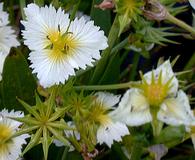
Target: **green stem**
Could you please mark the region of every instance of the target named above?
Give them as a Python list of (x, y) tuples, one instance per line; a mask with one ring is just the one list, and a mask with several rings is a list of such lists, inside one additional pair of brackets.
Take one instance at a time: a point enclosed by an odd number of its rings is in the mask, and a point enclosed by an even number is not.
[(137, 82), (129, 82), (125, 83), (118, 84), (104, 85), (87, 85), (79, 86), (75, 86), (73, 87), (77, 90), (115, 90), (120, 89), (129, 88), (139, 83)]
[(184, 29), (189, 32), (193, 35), (195, 36), (195, 29), (189, 25), (182, 21), (173, 16), (169, 13), (167, 13), (166, 19), (176, 25)]
[(153, 136), (155, 137), (159, 136), (163, 126), (163, 123), (157, 119), (157, 114), (159, 110), (159, 108), (155, 106), (151, 106), (153, 107), (150, 107), (150, 111), (152, 116), (152, 122), (151, 123), (153, 131)]
[(71, 21), (74, 19), (76, 14), (78, 10), (78, 8), (80, 4), (81, 0), (80, 0), (76, 3), (78, 4), (75, 4), (71, 13), (70, 20)]
[(118, 44), (111, 50), (111, 54), (115, 53), (116, 52), (117, 52), (123, 48), (124, 48), (124, 45), (125, 47), (128, 43), (128, 37), (122, 41)]
[(24, 19), (25, 21), (25, 16), (24, 9), (26, 6), (26, 2), (27, 1), (23, 0), (18, 1), (20, 2), (20, 8), (23, 21)]
[(134, 80), (135, 77), (137, 72), (137, 69), (140, 57), (140, 54), (136, 52), (134, 52), (133, 63), (133, 65), (130, 72), (130, 76), (129, 80)]
[(65, 160), (67, 158), (68, 150), (69, 152), (69, 147), (65, 147), (61, 160)]

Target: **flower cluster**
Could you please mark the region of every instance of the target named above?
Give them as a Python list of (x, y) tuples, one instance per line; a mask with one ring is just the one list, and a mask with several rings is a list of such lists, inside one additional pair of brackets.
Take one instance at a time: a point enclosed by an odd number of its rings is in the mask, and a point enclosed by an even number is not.
[[(140, 0), (136, 1), (132, 0), (117, 0), (113, 1), (105, 1), (97, 7), (104, 9), (112, 8), (116, 8), (117, 16), (108, 38), (100, 27), (95, 25), (91, 18), (81, 14), (76, 10), (72, 10), (65, 12), (64, 8), (51, 5), (41, 7), (34, 3), (29, 4), (23, 10), (26, 17), (21, 22), (24, 28), (21, 32), (24, 40), (24, 44), (30, 51), (28, 58), (32, 72), (37, 77), (38, 85), (35, 95), (35, 102), (31, 103), (25, 102), (18, 97), (17, 99), (21, 105), (27, 112), (25, 115), (22, 111), (9, 111), (6, 109), (0, 110), (0, 160), (15, 160), (23, 156), (34, 147), (40, 144), (42, 145), (44, 159), (48, 159), (49, 152), (49, 148), (53, 143), (58, 147), (65, 146), (65, 152), (76, 150), (82, 155), (85, 160), (91, 160), (103, 151), (99, 149), (100, 145), (105, 147), (105, 149), (109, 149), (116, 143), (123, 145), (120, 149), (124, 151), (126, 155), (130, 155), (127, 146), (137, 140), (131, 131), (132, 127), (142, 126), (144, 128), (145, 124), (149, 124), (150, 130), (153, 131), (154, 143), (158, 142), (158, 138), (167, 126), (172, 126), (177, 127), (184, 126), (184, 131), (188, 138), (191, 137), (195, 149), (195, 117), (194, 112), (191, 108), (190, 101), (188, 96), (181, 87), (178, 79), (172, 69), (173, 65), (169, 59), (159, 64), (157, 68), (144, 74), (140, 72), (141, 80), (122, 84), (106, 85), (76, 86), (82, 84), (85, 79), (88, 80), (87, 84), (94, 84), (93, 80), (99, 73), (101, 79), (98, 83), (108, 83), (105, 78), (112, 79), (106, 75), (112, 71), (115, 66), (109, 60), (110, 55), (113, 62), (122, 61), (123, 57), (122, 58), (115, 53), (127, 42), (126, 48), (141, 54), (147, 51), (147, 53), (154, 47), (156, 43), (163, 44), (160, 42), (173, 42), (163, 37), (171, 34), (166, 34), (164, 29), (156, 30), (151, 34), (147, 44), (142, 42), (143, 37), (139, 36), (145, 34), (145, 24), (151, 24), (140, 16), (144, 3)], [(5, 59), (10, 52), (10, 48), (19, 46), (14, 30), (9, 25), (8, 14), (3, 11), (3, 3), (0, 3), (0, 81)], [(120, 36), (132, 21), (141, 21), (144, 23), (133, 28), (139, 28), (135, 35), (132, 33), (123, 41), (114, 47), (114, 41), (120, 41), (115, 37)], [(112, 89), (123, 89), (128, 88), (124, 94), (115, 94), (120, 92), (108, 92), (103, 90)], [(96, 68), (89, 73), (84, 72), (88, 68), (94, 67), (98, 62)], [(105, 72), (101, 75), (104, 69), (99, 66), (111, 66), (111, 69), (106, 68)], [(160, 33), (161, 37), (155, 41), (156, 37), (156, 33)], [(189, 0), (190, 4), (194, 7), (194, 1)], [(83, 72), (84, 76), (76, 75)], [(193, 29), (187, 27), (193, 34)], [(4, 95), (0, 92), (0, 99)], [(84, 89), (93, 90), (93, 93)], [(5, 104), (0, 100), (1, 106)], [(26, 138), (30, 138), (27, 144)], [(23, 145), (27, 146), (22, 150)], [(134, 67), (133, 72), (137, 70)], [(69, 15), (70, 12), (74, 14)]]

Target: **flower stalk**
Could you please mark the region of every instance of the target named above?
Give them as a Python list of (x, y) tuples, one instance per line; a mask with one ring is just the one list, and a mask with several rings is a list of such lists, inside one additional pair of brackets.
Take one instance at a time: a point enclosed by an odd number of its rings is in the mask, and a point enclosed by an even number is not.
[(131, 82), (117, 84), (103, 85), (88, 85), (78, 86), (74, 86), (74, 89), (79, 90), (114, 90), (121, 89), (130, 88), (135, 85), (139, 83), (140, 82), (136, 82), (130, 81)]
[(150, 112), (152, 116), (152, 122), (151, 123), (153, 131), (153, 136), (155, 137), (159, 136), (163, 127), (163, 122), (159, 121), (157, 117), (157, 114), (159, 110), (159, 107), (153, 106), (150, 107)]

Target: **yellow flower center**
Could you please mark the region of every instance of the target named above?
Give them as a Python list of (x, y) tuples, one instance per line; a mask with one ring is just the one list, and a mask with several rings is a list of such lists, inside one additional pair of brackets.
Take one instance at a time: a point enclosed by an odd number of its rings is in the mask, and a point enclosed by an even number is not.
[(156, 106), (162, 103), (162, 102), (167, 95), (167, 88), (165, 86), (158, 84), (151, 84), (144, 87), (144, 94), (147, 98), (148, 101), (150, 105), (155, 106)]
[(169, 80), (164, 84), (162, 82), (162, 72), (160, 72), (159, 78), (155, 79), (154, 74), (152, 71), (151, 83), (150, 84), (146, 81), (144, 77), (142, 75), (142, 84), (140, 86), (141, 90), (142, 88), (143, 94), (147, 99), (148, 103), (152, 106), (160, 106), (161, 104), (168, 95), (168, 91), (169, 91), (171, 87), (170, 84), (172, 80), (172, 78)]
[(50, 53), (50, 58), (57, 60), (60, 60), (65, 56), (73, 54), (75, 49), (78, 47), (78, 41), (74, 39), (73, 34), (68, 32), (63, 34), (59, 31), (50, 31), (47, 37), (48, 41), (49, 39), (49, 44), (46, 48), (52, 51)]
[(111, 121), (111, 120), (107, 113), (108, 111), (107, 107), (104, 107), (102, 103), (96, 101), (93, 106), (91, 113), (90, 118), (94, 121), (101, 124), (101, 125), (105, 125)]
[(8, 144), (9, 146), (9, 143), (6, 143), (11, 141), (8, 141), (12, 134), (12, 132), (11, 127), (10, 129), (7, 125), (3, 124), (0, 124), (0, 153), (6, 150)]
[(10, 137), (12, 133), (12, 131), (9, 127), (4, 124), (0, 124), (0, 142), (1, 142)]

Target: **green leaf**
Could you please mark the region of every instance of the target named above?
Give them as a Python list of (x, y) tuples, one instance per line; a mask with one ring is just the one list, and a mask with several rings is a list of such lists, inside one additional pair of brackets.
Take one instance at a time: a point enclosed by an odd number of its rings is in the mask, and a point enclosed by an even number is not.
[(91, 11), (90, 15), (92, 19), (93, 21), (94, 19), (95, 25), (101, 26), (100, 27), (103, 31), (104, 29), (105, 34), (108, 35), (111, 25), (111, 15), (110, 10), (106, 10), (102, 11), (103, 10), (94, 7), (95, 4), (99, 4), (103, 1), (101, 0), (93, 0)]
[(185, 127), (183, 126), (176, 127), (172, 126), (167, 126), (169, 127), (164, 128), (161, 132), (159, 136), (154, 139), (155, 143), (161, 144), (161, 143), (167, 146), (168, 147), (172, 147), (176, 145), (181, 143), (183, 141), (185, 134)]
[(119, 60), (120, 58), (118, 53), (114, 53), (116, 54), (113, 54), (113, 56), (111, 56), (108, 64), (105, 71), (104, 72), (104, 73), (101, 78), (99, 82), (99, 84), (104, 84), (117, 83), (119, 79), (120, 71), (120, 65), (121, 65)]
[(30, 70), (26, 61), (26, 60), (22, 54), (19, 49), (12, 48), (10, 52), (10, 54), (6, 59), (4, 64), (2, 83), (2, 97), (3, 107), (6, 107), (7, 109), (24, 110), (24, 109), (21, 104), (20, 104), (16, 98), (17, 97), (23, 100), (29, 104), (32, 105), (34, 104), (34, 92), (36, 88), (36, 82)]

